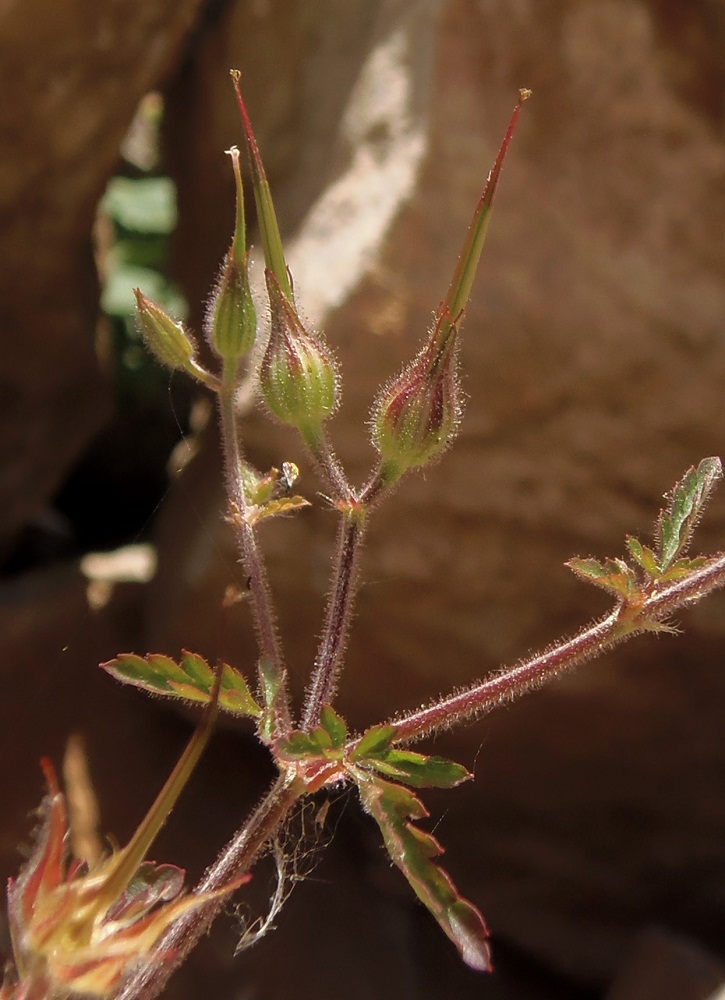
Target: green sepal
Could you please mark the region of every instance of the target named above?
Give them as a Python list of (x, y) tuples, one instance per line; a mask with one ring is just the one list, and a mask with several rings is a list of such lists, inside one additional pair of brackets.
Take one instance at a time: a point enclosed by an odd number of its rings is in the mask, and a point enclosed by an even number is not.
[(355, 761), (379, 754), (387, 750), (395, 736), (397, 730), (395, 725), (375, 725), (365, 732), (350, 755), (350, 760)]
[(581, 558), (575, 557), (565, 563), (577, 576), (602, 588), (620, 598), (630, 599), (639, 593), (640, 587), (634, 570), (622, 560), (609, 558), (602, 561), (592, 558)]
[(633, 536), (626, 536), (626, 544), (629, 551), (632, 556), (649, 577), (653, 579), (659, 577), (660, 573), (656, 554), (651, 548), (643, 544), (640, 540)]
[[(205, 659), (198, 655), (184, 650), (179, 664), (164, 654), (148, 654), (144, 656), (133, 654), (122, 654), (100, 666), (121, 682), (128, 683), (154, 694), (178, 698), (188, 701), (206, 703), (210, 701), (214, 678), (214, 670)], [(260, 717), (262, 710), (253, 697), (246, 680), (241, 673), (225, 663), (223, 669), (219, 698), (219, 707), (229, 713), (241, 716)]]
[(428, 787), (449, 788), (455, 787), (472, 776), (465, 767), (451, 760), (437, 756), (429, 756), (406, 750), (391, 749), (359, 761), (363, 765), (368, 765), (386, 776), (418, 788)]
[(716, 457), (702, 459), (697, 467), (691, 467), (674, 487), (668, 497), (669, 501), (667, 507), (661, 511), (656, 528), (657, 556), (660, 573), (664, 574), (685, 550), (691, 539), (694, 529), (698, 522), (714, 488), (722, 477), (722, 467), (720, 459)]
[(426, 808), (411, 790), (355, 768), (352, 775), (356, 780), (364, 809), (375, 819), (382, 833), (386, 849), (393, 863), (401, 870), (419, 899), (429, 910), (445, 933), (456, 946), (464, 962), (476, 970), (488, 972), (491, 968), (489, 947), (487, 943), (488, 931), (484, 919), (476, 907), (461, 896), (448, 874), (433, 860), (443, 853), (443, 848), (431, 834), (414, 826), (412, 822), (429, 816)]

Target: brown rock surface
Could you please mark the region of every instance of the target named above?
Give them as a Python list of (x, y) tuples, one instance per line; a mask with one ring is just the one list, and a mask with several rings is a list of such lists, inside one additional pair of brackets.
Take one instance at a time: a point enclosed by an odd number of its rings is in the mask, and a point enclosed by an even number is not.
[(39, 515), (74, 461), (106, 420), (111, 406), (94, 347), (98, 308), (98, 284), (92, 254), (91, 231), (98, 201), (118, 159), (118, 149), (141, 97), (151, 88), (159, 87), (172, 69), (203, 5), (202, 0), (144, 3), (122, 0), (111, 3), (23, 0), (6, 0), (0, 7), (0, 150), (0, 324), (2, 344), (0, 463), (2, 467), (0, 553), (21, 526)]

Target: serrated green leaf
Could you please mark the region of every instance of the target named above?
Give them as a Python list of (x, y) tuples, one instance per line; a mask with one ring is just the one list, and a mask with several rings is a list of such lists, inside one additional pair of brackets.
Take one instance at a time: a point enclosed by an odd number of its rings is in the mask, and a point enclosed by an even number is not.
[[(148, 654), (143, 657), (133, 654), (123, 654), (100, 665), (119, 681), (132, 684), (148, 692), (206, 704), (210, 701), (215, 671), (202, 657), (184, 650), (179, 664), (164, 654)], [(224, 664), (219, 697), (219, 707), (232, 714), (245, 716), (258, 717), (262, 710), (253, 698), (243, 675), (228, 664)]]
[(439, 756), (429, 756), (406, 750), (391, 749), (360, 763), (365, 763), (382, 773), (417, 788), (429, 787), (448, 788), (454, 787), (471, 777), (466, 768), (455, 762)]
[(336, 749), (342, 748), (346, 744), (348, 730), (344, 719), (333, 710), (331, 706), (324, 706), (321, 711), (321, 724), (329, 735), (332, 747)]
[(396, 727), (393, 725), (377, 725), (366, 731), (361, 738), (351, 755), (351, 760), (356, 760), (371, 757), (388, 749), (396, 733)]
[(576, 557), (569, 560), (565, 565), (581, 578), (596, 585), (617, 596), (628, 598), (635, 594), (639, 588), (636, 576), (633, 569), (620, 559), (607, 559), (602, 562), (593, 558), (580, 558)]
[(702, 460), (697, 467), (690, 468), (670, 492), (668, 505), (660, 514), (657, 525), (658, 561), (659, 568), (662, 573), (668, 570), (676, 558), (683, 553), (690, 541), (695, 527), (698, 522), (714, 488), (722, 477), (722, 467), (719, 457), (710, 457)]
[(425, 818), (428, 814), (423, 804), (411, 790), (356, 769), (353, 775), (356, 779), (364, 809), (376, 820), (381, 832), (390, 858), (403, 873), (421, 902), (428, 908), (443, 930), (458, 949), (463, 959), (470, 967), (482, 971), (491, 970), (490, 953), (487, 942), (488, 932), (484, 919), (475, 906), (461, 896), (448, 874), (433, 860), (443, 853), (442, 847), (431, 834), (412, 825), (413, 821)]
[(194, 681), (196, 681), (199, 686), (206, 685), (209, 681), (210, 666), (203, 658), (186, 650), (182, 650), (181, 669)]
[(649, 547), (643, 544), (640, 540), (633, 536), (626, 536), (626, 542), (629, 552), (646, 573), (652, 578), (659, 577), (659, 568), (655, 552)]

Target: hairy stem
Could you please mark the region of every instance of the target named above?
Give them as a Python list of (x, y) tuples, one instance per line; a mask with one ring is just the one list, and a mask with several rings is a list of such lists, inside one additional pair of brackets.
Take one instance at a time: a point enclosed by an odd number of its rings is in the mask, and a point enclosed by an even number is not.
[(249, 580), (254, 618), (261, 656), (269, 666), (269, 672), (278, 685), (279, 695), (276, 702), (278, 722), (283, 731), (290, 731), (289, 700), (286, 669), (278, 632), (265, 563), (257, 542), (255, 531), (247, 517), (249, 507), (241, 477), (241, 448), (237, 425), (235, 405), (235, 380), (225, 376), (218, 395), (227, 492), (232, 508), (231, 521), (245, 572)]
[(327, 480), (337, 500), (352, 500), (353, 494), (341, 464), (334, 451), (324, 428), (319, 428), (313, 433), (303, 433), (302, 437), (320, 472)]
[[(232, 881), (246, 874), (278, 830), (300, 797), (300, 791), (293, 776), (279, 775), (273, 786), (202, 878), (194, 892), (199, 894), (220, 889)], [(150, 961), (135, 972), (116, 996), (115, 1000), (154, 1000), (163, 990), (172, 974), (182, 963), (208, 929), (225, 904), (225, 899), (217, 899), (205, 906), (187, 913), (178, 920), (155, 948), (155, 955), (164, 956), (163, 960)]]
[(562, 672), (599, 655), (619, 641), (642, 632), (656, 630), (657, 624), (678, 609), (695, 602), (714, 590), (725, 585), (725, 554), (719, 554), (686, 577), (655, 590), (638, 605), (621, 604), (605, 618), (585, 627), (573, 637), (542, 652), (512, 668), (505, 668), (494, 676), (463, 691), (447, 697), (422, 710), (392, 720), (396, 728), (395, 743), (404, 743), (468, 721), (488, 711), (502, 702), (510, 700), (552, 679)]
[(341, 666), (353, 613), (359, 555), (365, 532), (367, 512), (364, 507), (351, 503), (348, 508), (344, 510), (339, 530), (332, 589), (328, 599), (323, 635), (319, 646), (303, 712), (302, 727), (307, 730), (318, 723), (321, 708), (332, 701), (336, 690)]

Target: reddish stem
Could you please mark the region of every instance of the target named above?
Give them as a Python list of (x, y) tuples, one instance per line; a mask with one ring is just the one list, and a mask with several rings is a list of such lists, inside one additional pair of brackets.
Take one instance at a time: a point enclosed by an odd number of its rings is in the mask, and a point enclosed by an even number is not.
[(572, 638), (542, 652), (512, 668), (504, 668), (500, 673), (463, 691), (445, 698), (420, 711), (392, 720), (397, 729), (395, 743), (408, 742), (470, 720), (490, 710), (502, 702), (510, 700), (605, 651), (619, 641), (641, 632), (656, 629), (656, 625), (675, 611), (697, 600), (725, 584), (725, 554), (719, 554), (686, 577), (656, 590), (637, 607), (622, 604), (603, 619), (585, 627)]

